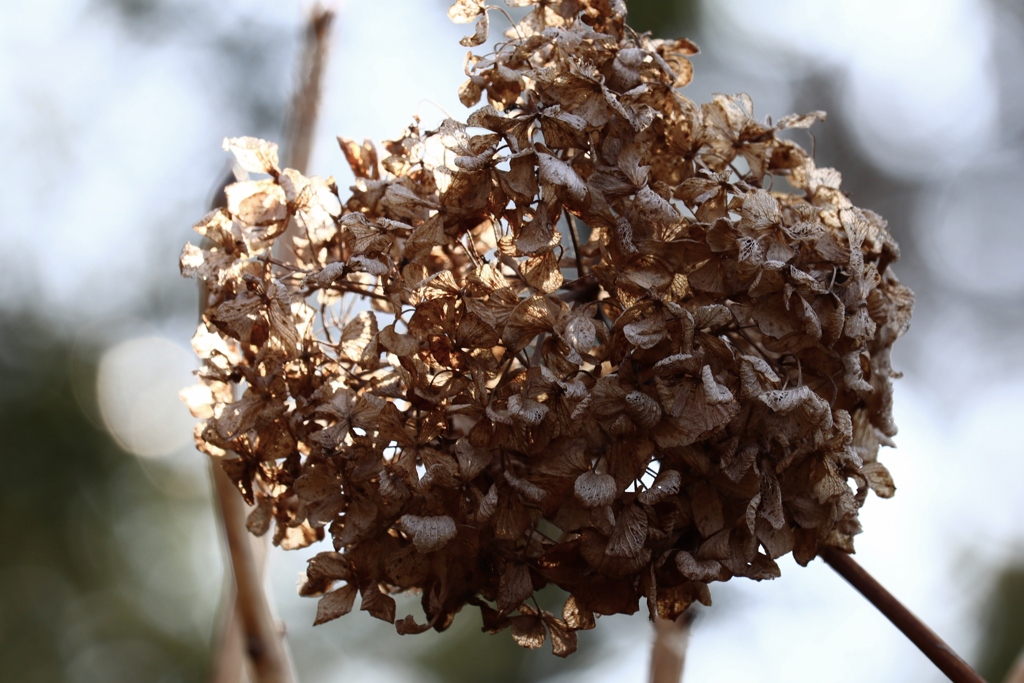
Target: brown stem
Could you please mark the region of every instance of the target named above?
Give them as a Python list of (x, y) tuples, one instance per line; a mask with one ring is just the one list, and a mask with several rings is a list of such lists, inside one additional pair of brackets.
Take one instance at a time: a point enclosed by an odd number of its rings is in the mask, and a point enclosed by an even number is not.
[(693, 613), (688, 609), (674, 621), (658, 617), (654, 619), (655, 637), (652, 647), (650, 683), (679, 683), (682, 679)]
[[(223, 617), (217, 640), (210, 683), (241, 683), (246, 680), (244, 663), (248, 660), (251, 680), (255, 683), (294, 683), (294, 676), (283, 635), (279, 632), (263, 589), (262, 558), (254, 555), (254, 543), (245, 526), (246, 508), (241, 497), (219, 464), (212, 463), (211, 476), (222, 521), (234, 582), (226, 584)], [(287, 141), (287, 165), (305, 174), (309, 163), (321, 96), (321, 85), (327, 59), (329, 30), (334, 16), (332, 10), (316, 7), (307, 22), (298, 85), (290, 107)], [(208, 304), (205, 288), (201, 288), (200, 315)], [(219, 193), (214, 205), (223, 205), (223, 193)], [(294, 223), (287, 230), (294, 232)]]
[(588, 275), (566, 283), (555, 292), (564, 302), (571, 303), (577, 301), (589, 301), (594, 299), (600, 291), (600, 284), (593, 275)]
[(233, 578), (226, 582), (220, 612), (221, 616), (213, 649), (213, 660), (209, 679), (209, 683), (244, 683), (248, 680), (245, 676), (246, 661)]
[[(327, 61), (330, 29), (334, 15), (331, 10), (318, 6), (312, 12), (307, 22), (297, 87), (290, 106), (287, 128), (286, 165), (307, 176), (321, 98), (321, 84)], [(286, 249), (292, 252), (288, 260), (295, 262), (311, 261), (310, 254), (299, 253), (304, 249), (295, 244), (298, 231), (296, 221), (291, 219), (284, 232), (278, 239), (274, 249), (283, 254)]]
[(307, 23), (299, 81), (290, 109), (288, 132), (288, 166), (306, 175), (310, 158), (321, 96), (321, 87), (328, 51), (328, 38), (331, 24), (334, 16), (332, 11), (321, 7), (316, 7)]
[(823, 560), (839, 573), (901, 631), (912, 642), (954, 683), (985, 683), (984, 679), (954, 652), (952, 648), (903, 605), (852, 558), (848, 553), (833, 547), (826, 547), (819, 552)]
[[(224, 526), (224, 535), (229, 555), (236, 593), (235, 605), (241, 630), (241, 641), (251, 663), (253, 683), (295, 683), (283, 638), (274, 620), (263, 588), (262, 573), (254, 553), (246, 525), (246, 508), (241, 497), (219, 463), (211, 463), (211, 475), (214, 481), (216, 500)], [(230, 648), (230, 638), (225, 634), (222, 638), (222, 645)]]
[(574, 216), (566, 210), (565, 215), (567, 219), (570, 235), (573, 244), (577, 270), (577, 277), (582, 278), (588, 274), (582, 261), (582, 256), (580, 252), (579, 238), (578, 231)]

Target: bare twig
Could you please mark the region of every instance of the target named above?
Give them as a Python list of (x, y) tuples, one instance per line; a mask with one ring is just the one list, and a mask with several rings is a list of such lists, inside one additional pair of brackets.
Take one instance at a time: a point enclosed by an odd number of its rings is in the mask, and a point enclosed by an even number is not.
[(687, 647), (690, 635), (690, 625), (693, 620), (693, 612), (688, 610), (673, 621), (658, 617), (654, 619), (655, 637), (652, 648), (650, 683), (680, 683), (683, 675)]
[[(211, 475), (214, 481), (217, 503), (224, 526), (224, 535), (231, 564), (237, 598), (235, 602), (241, 633), (241, 642), (251, 664), (253, 683), (291, 683), (295, 681), (283, 639), (274, 620), (263, 588), (262, 571), (254, 554), (250, 536), (246, 528), (246, 505), (219, 463), (211, 463)], [(231, 623), (228, 619), (228, 627), (221, 637), (221, 647), (231, 647)], [(217, 657), (218, 661), (232, 655), (228, 653)]]
[[(286, 644), (273, 617), (263, 587), (263, 565), (264, 541), (253, 541), (245, 526), (246, 508), (242, 499), (221, 467), (213, 462), (211, 472), (232, 571), (233, 583), (226, 584), (223, 617), (217, 641), (210, 683), (242, 683), (245, 679), (245, 661), (249, 663), (249, 678), (255, 683), (293, 683), (295, 679)], [(288, 128), (287, 165), (305, 174), (309, 163), (321, 95), (321, 84), (326, 63), (329, 31), (334, 12), (318, 6), (312, 13), (306, 27), (298, 85), (290, 107)], [(205, 291), (201, 296), (200, 313), (206, 308)]]
[(209, 683), (244, 683), (248, 680), (245, 674), (246, 661), (233, 577), (229, 576), (225, 586), (220, 613), (220, 622), (213, 648), (213, 660), (210, 671)]
[[(271, 614), (262, 589), (263, 568), (265, 557), (264, 541), (249, 535), (245, 526), (246, 512), (244, 501), (218, 462), (211, 461), (209, 470), (214, 499), (222, 524), (223, 542), (226, 547), (230, 571), (226, 571), (222, 600), (220, 623), (214, 641), (209, 683), (259, 683), (274, 681), (293, 682), (287, 650)], [(200, 281), (199, 309), (201, 318), (207, 306), (207, 289)], [(246, 590), (239, 591), (239, 576)], [(285, 672), (284, 678), (275, 674), (279, 671)], [(221, 205), (215, 198), (214, 206)]]
[(573, 244), (575, 260), (576, 260), (577, 274), (578, 278), (582, 278), (588, 274), (582, 261), (582, 256), (580, 252), (580, 241), (577, 227), (574, 216), (566, 210), (565, 215), (567, 219), (570, 235)]
[[(318, 6), (310, 14), (306, 26), (297, 85), (290, 107), (287, 126), (285, 154), (286, 166), (294, 169), (305, 175), (309, 175), (308, 169), (321, 99), (321, 84), (327, 61), (329, 43), (328, 38), (334, 14), (331, 10)], [(289, 221), (284, 233), (274, 246), (278, 254), (286, 260), (296, 262), (311, 255), (298, 253), (308, 248), (302, 246), (297, 223), (294, 218)]]
[(954, 683), (985, 683), (983, 678), (955, 653), (952, 648), (903, 605), (852, 558), (847, 552), (831, 547), (827, 547), (820, 551), (821, 557), (852, 585), (906, 636)]
[(321, 97), (321, 85), (327, 59), (329, 31), (334, 17), (332, 10), (317, 6), (313, 11), (306, 28), (300, 74), (300, 80), (291, 104), (288, 126), (288, 166), (306, 175), (309, 162)]

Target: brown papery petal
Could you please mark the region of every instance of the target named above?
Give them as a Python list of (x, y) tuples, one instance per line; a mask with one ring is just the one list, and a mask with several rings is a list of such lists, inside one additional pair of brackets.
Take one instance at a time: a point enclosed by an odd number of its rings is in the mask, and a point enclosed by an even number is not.
[(423, 517), (414, 515), (403, 515), (400, 521), (400, 526), (406, 533), (410, 534), (417, 549), (421, 552), (433, 552), (443, 547), (455, 536), (457, 531), (455, 523), (450, 516)]
[(575, 496), (584, 507), (592, 508), (610, 505), (617, 495), (615, 478), (607, 474), (599, 474), (589, 470), (576, 478), (574, 486)]

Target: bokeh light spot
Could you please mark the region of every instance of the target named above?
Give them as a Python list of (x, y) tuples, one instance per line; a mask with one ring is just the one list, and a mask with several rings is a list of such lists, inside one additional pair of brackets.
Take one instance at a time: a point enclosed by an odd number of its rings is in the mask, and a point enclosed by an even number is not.
[(144, 457), (164, 457), (185, 446), (191, 439), (193, 419), (177, 397), (178, 389), (192, 382), (191, 371), (193, 362), (188, 352), (168, 339), (158, 336), (135, 337), (114, 346), (104, 353), (98, 369), (97, 394), (100, 410), (105, 426), (122, 447), (133, 454)]

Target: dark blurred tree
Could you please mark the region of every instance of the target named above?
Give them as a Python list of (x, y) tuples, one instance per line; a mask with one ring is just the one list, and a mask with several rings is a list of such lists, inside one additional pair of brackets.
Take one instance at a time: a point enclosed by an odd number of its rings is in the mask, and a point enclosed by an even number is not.
[(980, 649), (977, 658), (979, 671), (988, 681), (1004, 681), (1018, 657), (1024, 649), (1024, 565), (1017, 564), (1005, 567), (996, 577), (982, 611)]
[(627, 0), (629, 25), (639, 32), (651, 32), (655, 37), (671, 39), (682, 37), (691, 37), (696, 30), (700, 19), (700, 3), (693, 0)]
[[(191, 503), (171, 499), (132, 456), (122, 451), (89, 418), (80, 402), (83, 395), (92, 396), (88, 386), (76, 393), (71, 372), (72, 345), (41, 320), (26, 313), (0, 312), (0, 431), (2, 435), (3, 475), (0, 479), (0, 548), (0, 680), (24, 683), (127, 681), (203, 681), (208, 657), (207, 633), (181, 631), (181, 617), (168, 605), (166, 623), (145, 600), (146, 582), (130, 561), (131, 541), (115, 529), (145, 506), (164, 505), (171, 515)], [(180, 557), (167, 528), (148, 528), (149, 540), (169, 545), (159, 559), (175, 564), (166, 575), (192, 581), (185, 557)], [(77, 381), (95, 376), (95, 366), (86, 353)], [(166, 527), (182, 524), (168, 516)]]

